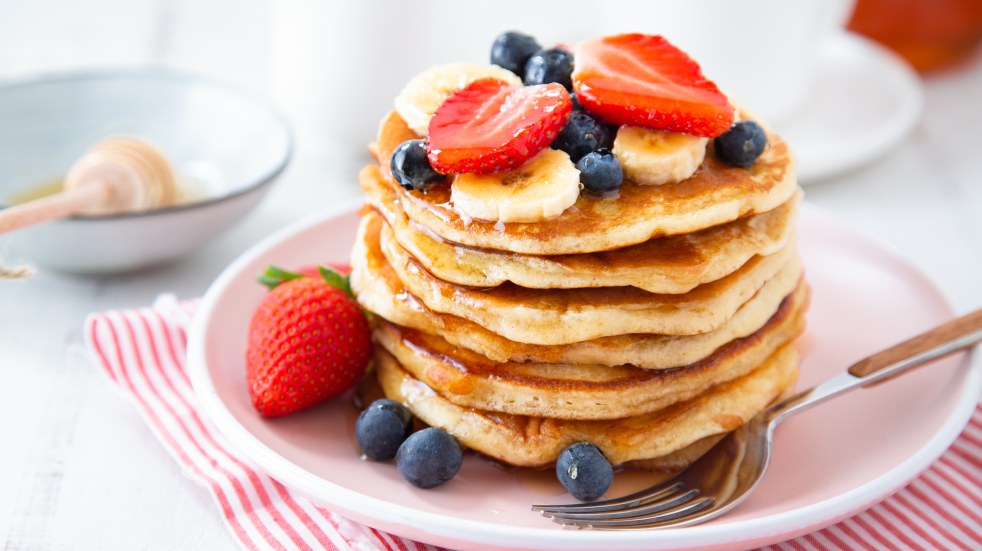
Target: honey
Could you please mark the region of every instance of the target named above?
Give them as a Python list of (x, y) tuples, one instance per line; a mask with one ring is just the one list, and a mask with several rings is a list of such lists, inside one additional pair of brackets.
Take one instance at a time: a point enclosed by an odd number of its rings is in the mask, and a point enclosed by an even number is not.
[(859, 0), (849, 24), (850, 29), (870, 37), (894, 50), (919, 70), (926, 71), (956, 63), (974, 53), (982, 40), (982, 0), (936, 0), (929, 2), (922, 0)]
[(11, 206), (25, 203), (46, 197), (62, 191), (64, 184), (64, 180), (60, 178), (31, 187), (24, 191), (16, 194), (11, 197), (8, 204)]
[[(58, 178), (32, 186), (21, 192), (16, 193), (6, 202), (0, 202), (9, 206), (13, 206), (26, 203), (53, 195), (64, 190), (64, 178)], [(195, 178), (184, 175), (176, 174), (176, 195), (173, 205), (193, 203), (208, 198), (203, 182)]]

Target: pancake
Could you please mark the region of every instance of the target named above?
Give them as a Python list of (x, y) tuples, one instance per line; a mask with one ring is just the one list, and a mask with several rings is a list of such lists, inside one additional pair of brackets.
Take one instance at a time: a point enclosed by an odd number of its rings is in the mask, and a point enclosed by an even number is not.
[[(802, 266), (792, 242), (774, 255), (754, 258), (737, 271), (720, 280), (700, 286), (686, 294), (654, 294), (632, 287), (536, 290), (505, 284), (489, 289), (478, 289), (453, 285), (440, 280), (430, 274), (392, 240), (380, 244), (385, 256), (408, 291), (420, 299), (429, 309), (467, 319), (511, 340), (525, 343), (546, 345), (565, 344), (610, 336), (637, 333), (653, 333), (673, 335), (693, 335), (717, 330), (767, 282), (781, 288), (786, 296), (794, 289), (802, 272)], [(370, 252), (379, 238), (382, 221), (369, 215), (363, 220), (352, 262), (364, 262), (362, 248)]]
[[(722, 439), (728, 433), (721, 433), (703, 438), (684, 448), (663, 456), (642, 460), (637, 460), (624, 463), (621, 467), (626, 469), (662, 472), (671, 472), (681, 470), (700, 457)], [(356, 392), (356, 402), (363, 405), (371, 403), (378, 399), (386, 398), (385, 393), (379, 383), (377, 373), (373, 372), (371, 376), (363, 378), (359, 383)], [(414, 424), (417, 431), (427, 427), (426, 423), (417, 418)], [(791, 393), (786, 390), (778, 399), (785, 397)]]
[(600, 421), (565, 420), (507, 414), (459, 406), (449, 401), (407, 372), (392, 355), (380, 347), (376, 348), (375, 363), (379, 382), (388, 398), (404, 403), (423, 422), (448, 431), (464, 446), (510, 465), (532, 467), (545, 467), (554, 463), (562, 449), (575, 442), (588, 441), (598, 446), (613, 465), (668, 456), (706, 438), (733, 430), (747, 421), (793, 385), (797, 377), (798, 354), (793, 342), (783, 346), (752, 372), (708, 389), (696, 397), (650, 414)]
[(776, 209), (691, 234), (652, 239), (639, 244), (613, 251), (553, 256), (527, 255), (475, 248), (446, 242), (410, 221), (401, 211), (389, 187), (379, 192), (385, 195), (377, 204), (379, 211), (386, 219), (397, 243), (437, 277), (450, 283), (476, 287), (492, 287), (508, 282), (527, 288), (568, 288), (634, 286), (653, 293), (683, 294), (702, 284), (717, 280), (733, 272), (756, 255), (765, 256), (779, 251), (791, 237), (801, 197), (800, 191)]
[[(760, 329), (775, 312), (785, 295), (783, 288), (768, 283), (738, 309), (734, 316), (718, 329), (707, 333), (688, 336), (645, 334), (620, 335), (561, 345), (550, 346), (520, 343), (505, 338), (463, 318), (430, 310), (406, 289), (379, 250), (366, 254), (356, 253), (357, 260), (352, 263), (351, 285), (362, 307), (393, 323), (443, 337), (453, 345), (470, 349), (498, 362), (526, 362), (588, 364), (614, 366), (629, 364), (645, 369), (664, 369), (687, 365), (701, 360), (729, 341), (749, 335)], [(807, 295), (807, 286), (800, 284), (793, 294)]]
[(723, 432), (699, 440), (681, 449), (661, 457), (630, 461), (621, 465), (622, 470), (651, 471), (669, 473), (682, 471), (701, 457), (726, 436), (729, 432)]
[(620, 187), (618, 198), (602, 198), (582, 193), (573, 206), (554, 219), (532, 223), (497, 223), (465, 219), (454, 210), (450, 202), (450, 186), (436, 186), (423, 192), (410, 192), (398, 185), (388, 174), (391, 151), (405, 140), (419, 138), (394, 111), (383, 119), (377, 140), (372, 149), (380, 164), (362, 168), (359, 178), (371, 204), (381, 208), (385, 200), (381, 191), (387, 187), (410, 219), (448, 241), (468, 246), (527, 254), (547, 255), (585, 253), (616, 249), (644, 242), (655, 237), (690, 233), (776, 208), (790, 199), (797, 190), (795, 165), (786, 143), (774, 134), (768, 134), (769, 146), (753, 166), (746, 168), (729, 166), (717, 160), (710, 146), (704, 162), (693, 176), (677, 184), (647, 186), (626, 182)]
[(762, 329), (750, 336), (729, 342), (700, 362), (675, 369), (652, 371), (637, 368), (541, 363), (498, 363), (467, 349), (455, 347), (440, 337), (381, 321), (374, 332), (374, 339), (399, 361), (405, 370), (456, 405), (512, 414), (568, 419), (613, 419), (653, 412), (696, 396), (707, 388), (749, 373), (768, 358), (778, 348), (798, 336), (804, 329), (804, 301), (788, 299)]

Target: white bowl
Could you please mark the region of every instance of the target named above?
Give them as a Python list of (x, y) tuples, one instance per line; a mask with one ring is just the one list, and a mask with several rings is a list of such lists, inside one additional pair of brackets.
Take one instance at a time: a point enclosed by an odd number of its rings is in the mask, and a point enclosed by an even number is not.
[(74, 161), (96, 142), (110, 135), (133, 135), (155, 142), (174, 164), (180, 179), (189, 180), (196, 198), (183, 204), (144, 212), (94, 217), (77, 217), (44, 223), (0, 236), (0, 249), (15, 259), (70, 272), (105, 273), (130, 270), (171, 260), (186, 253), (241, 219), (266, 193), (291, 158), (292, 136), (286, 121), (263, 99), (211, 80), (183, 74), (153, 70), (134, 70), (66, 74), (10, 83), (0, 86), (0, 207), (28, 191), (61, 178)]

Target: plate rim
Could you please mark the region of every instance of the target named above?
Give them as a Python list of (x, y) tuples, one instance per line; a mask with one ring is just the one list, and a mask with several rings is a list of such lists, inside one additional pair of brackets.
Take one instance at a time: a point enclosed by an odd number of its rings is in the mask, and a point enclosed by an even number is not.
[[(361, 519), (378, 519), (383, 509), (388, 516), (385, 526), (403, 525), (415, 532), (421, 530), (438, 538), (510, 547), (532, 545), (542, 549), (583, 549), (602, 544), (612, 549), (651, 549), (667, 546), (701, 547), (725, 543), (732, 545), (761, 541), (777, 542), (825, 527), (874, 505), (914, 479), (947, 450), (967, 424), (977, 405), (982, 386), (982, 356), (974, 349), (967, 352), (956, 370), (966, 372), (961, 394), (942, 426), (920, 449), (895, 468), (835, 498), (789, 511), (732, 523), (698, 525), (675, 530), (611, 532), (559, 530), (546, 522), (542, 528), (504, 525), (470, 520), (424, 511), (363, 494), (328, 481), (294, 464), (265, 444), (238, 421), (222, 402), (209, 375), (205, 359), (205, 334), (219, 299), (245, 266), (261, 257), (283, 241), (334, 219), (353, 214), (363, 206), (363, 198), (356, 198), (310, 215), (285, 227), (253, 245), (223, 270), (206, 292), (188, 330), (187, 369), (192, 386), (206, 417), (229, 442), (232, 447), (254, 462), (270, 476), (302, 494), (327, 502), (341, 514), (354, 514)], [(828, 210), (805, 201), (803, 210), (828, 219), (860, 235), (869, 243), (910, 268), (931, 287), (950, 311), (950, 304), (930, 277), (888, 243), (862, 230)]]

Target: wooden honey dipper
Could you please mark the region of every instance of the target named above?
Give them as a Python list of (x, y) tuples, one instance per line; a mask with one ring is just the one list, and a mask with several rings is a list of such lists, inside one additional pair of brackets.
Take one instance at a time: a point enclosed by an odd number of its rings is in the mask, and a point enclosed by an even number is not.
[(75, 215), (104, 215), (147, 210), (170, 205), (177, 201), (177, 187), (171, 165), (158, 149), (145, 141), (129, 137), (113, 137), (98, 142), (71, 167), (65, 178), (64, 190), (56, 194), (0, 210), (0, 234), (40, 222)]

